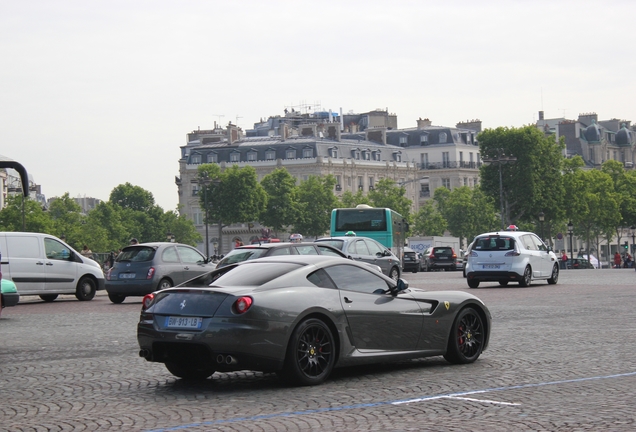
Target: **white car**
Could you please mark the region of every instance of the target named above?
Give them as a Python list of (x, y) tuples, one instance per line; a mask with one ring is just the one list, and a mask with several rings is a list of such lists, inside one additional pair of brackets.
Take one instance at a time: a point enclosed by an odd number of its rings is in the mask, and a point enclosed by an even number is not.
[(535, 234), (531, 232), (513, 231), (502, 231), (481, 234), (475, 237), (468, 259), (466, 270), (467, 283), (470, 288), (477, 288), (481, 282), (497, 282), (504, 287), (510, 282), (518, 282), (521, 287), (528, 287), (533, 280), (546, 280), (548, 284), (556, 284), (559, 276), (559, 262), (554, 252)]

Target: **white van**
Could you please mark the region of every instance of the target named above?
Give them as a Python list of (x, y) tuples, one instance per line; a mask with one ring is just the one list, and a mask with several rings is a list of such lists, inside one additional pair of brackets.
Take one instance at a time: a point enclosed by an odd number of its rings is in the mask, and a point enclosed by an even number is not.
[(11, 280), (17, 285), (20, 296), (37, 295), (43, 300), (49, 302), (54, 300), (61, 294), (74, 294), (78, 300), (84, 301), (93, 299), (97, 290), (103, 290), (105, 286), (104, 274), (99, 264), (95, 261), (83, 256), (61, 240), (54, 236), (41, 233), (15, 232), (0, 232), (0, 244), (2, 271), (2, 277)]

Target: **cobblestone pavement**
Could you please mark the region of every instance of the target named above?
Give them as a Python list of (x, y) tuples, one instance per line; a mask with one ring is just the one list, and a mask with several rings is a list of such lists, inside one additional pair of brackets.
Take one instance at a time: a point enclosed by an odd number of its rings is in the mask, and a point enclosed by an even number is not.
[(0, 321), (0, 431), (89, 431), (108, 430), (264, 431), (324, 430), (329, 431), (624, 431), (636, 429), (636, 363), (636, 337), (630, 332), (636, 322), (634, 302), (636, 272), (629, 270), (563, 270), (557, 286), (539, 282), (528, 288), (483, 284), (477, 289), (469, 289), (460, 271), (404, 274), (412, 286), (444, 290), (466, 290), (485, 300), (494, 315), (490, 348), (473, 365), (453, 366), (439, 358), (336, 370), (331, 379), (321, 386), (296, 388), (283, 385), (275, 375), (249, 372), (218, 374), (198, 384), (189, 384), (174, 378), (161, 364), (149, 363), (137, 356), (136, 327), (141, 299), (128, 299), (121, 305), (112, 304), (102, 292), (91, 302), (79, 302), (69, 295), (47, 304), (34, 297), (25, 297), (19, 305), (4, 309)]

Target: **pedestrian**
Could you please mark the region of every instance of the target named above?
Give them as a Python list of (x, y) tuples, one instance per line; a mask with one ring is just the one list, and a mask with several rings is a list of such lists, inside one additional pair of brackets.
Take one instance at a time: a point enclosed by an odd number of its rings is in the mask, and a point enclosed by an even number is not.
[(621, 262), (622, 261), (620, 253), (617, 251), (616, 250), (614, 257), (614, 267), (616, 268), (620, 268)]
[(89, 247), (85, 244), (80, 252), (81, 255), (88, 258), (92, 258), (92, 251), (88, 248)]
[(136, 238), (132, 238), (129, 243), (131, 245), (138, 245), (139, 243), (137, 239)]
[(561, 267), (562, 269), (566, 269), (568, 257), (565, 250), (562, 250), (561, 263)]

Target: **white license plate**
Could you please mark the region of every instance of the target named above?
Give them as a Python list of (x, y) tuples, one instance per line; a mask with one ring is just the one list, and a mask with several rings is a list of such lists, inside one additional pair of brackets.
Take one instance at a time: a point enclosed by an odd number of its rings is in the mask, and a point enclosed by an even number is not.
[(438, 257), (438, 259), (443, 260), (450, 259), (448, 257), (440, 256), (442, 257)]
[(484, 265), (483, 268), (486, 269), (500, 269), (500, 265)]
[(167, 316), (166, 319), (165, 326), (168, 328), (179, 328), (200, 329), (202, 325), (202, 317), (181, 317)]
[(119, 276), (120, 279), (134, 279), (136, 275), (135, 273), (120, 273)]

